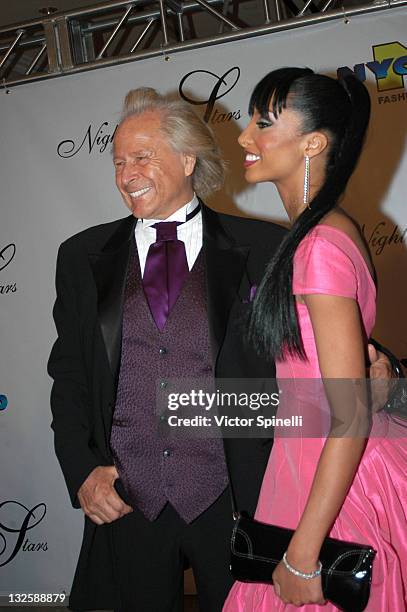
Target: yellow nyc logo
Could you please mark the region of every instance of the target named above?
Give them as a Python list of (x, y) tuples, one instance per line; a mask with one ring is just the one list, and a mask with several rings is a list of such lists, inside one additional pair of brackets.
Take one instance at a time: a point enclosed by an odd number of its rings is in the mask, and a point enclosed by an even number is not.
[(407, 74), (407, 49), (400, 41), (373, 46), (373, 52), (374, 60), (382, 66), (384, 70), (377, 73), (375, 70), (378, 91), (386, 91), (403, 87), (403, 76)]
[(351, 73), (353, 74), (363, 82), (366, 80), (366, 69), (372, 72), (376, 78), (377, 90), (380, 92), (403, 88), (404, 84), (403, 78), (407, 75), (407, 47), (397, 41), (388, 43), (376, 45), (372, 47), (374, 60), (363, 63), (354, 64), (353, 69), (348, 66), (343, 66), (337, 69), (338, 77)]

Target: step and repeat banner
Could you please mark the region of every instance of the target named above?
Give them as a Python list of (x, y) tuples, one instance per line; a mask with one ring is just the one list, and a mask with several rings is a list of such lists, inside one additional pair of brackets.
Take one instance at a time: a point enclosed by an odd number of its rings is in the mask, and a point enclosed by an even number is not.
[(372, 101), (372, 122), (365, 151), (343, 205), (359, 221), (374, 258), (379, 284), (378, 314), (375, 335), (400, 357), (407, 357), (407, 156), (405, 150), (407, 95), (407, 9), (399, 8), (211, 47), (16, 87), (0, 90), (0, 178), (1, 200), (0, 243), (0, 596), (13, 603), (12, 593), (59, 594), (58, 604), (69, 591), (80, 544), (83, 520), (81, 511), (72, 510), (53, 448), (49, 404), (50, 382), (45, 367), (55, 335), (52, 313), (56, 253), (60, 242), (81, 229), (128, 215), (114, 184), (111, 146), (124, 96), (131, 87), (152, 86), (163, 92), (177, 91), (208, 122), (220, 142), (229, 168), (225, 188), (207, 203), (221, 211), (285, 222), (284, 212), (272, 185), (246, 186), (243, 176), (243, 156), (236, 139), (248, 120), (247, 108), (250, 91), (267, 71), (282, 66), (305, 66), (334, 75), (339, 70), (353, 70), (368, 86)]

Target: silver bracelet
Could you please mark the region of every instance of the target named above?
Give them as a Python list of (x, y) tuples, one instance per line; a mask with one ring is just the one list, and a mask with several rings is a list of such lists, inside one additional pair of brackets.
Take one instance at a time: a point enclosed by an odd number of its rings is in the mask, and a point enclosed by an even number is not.
[(286, 552), (285, 552), (282, 559), (283, 563), (285, 567), (288, 571), (296, 576), (307, 580), (312, 579), (321, 575), (322, 569), (322, 563), (318, 560), (318, 568), (310, 573), (305, 573), (298, 570), (291, 566), (288, 562), (286, 556)]

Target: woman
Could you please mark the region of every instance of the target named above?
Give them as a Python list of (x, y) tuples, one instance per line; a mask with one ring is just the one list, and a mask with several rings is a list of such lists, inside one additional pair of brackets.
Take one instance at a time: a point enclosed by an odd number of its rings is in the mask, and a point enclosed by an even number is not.
[[(337, 205), (357, 162), (369, 120), (370, 102), (367, 90), (354, 76), (348, 76), (340, 81), (299, 68), (284, 68), (269, 73), (255, 87), (249, 106), (251, 121), (238, 140), (245, 151), (246, 180), (251, 183), (272, 181), (276, 186), (290, 220), (291, 229), (269, 267), (255, 300), (250, 325), (250, 337), (262, 351), (276, 358), (278, 378), (364, 379), (366, 341), (374, 324), (376, 295), (373, 268), (363, 240), (353, 221)], [(224, 612), (267, 612), (276, 610), (293, 611), (304, 604), (306, 612), (337, 609), (331, 604), (325, 604), (319, 576), (309, 578), (318, 567), (319, 552), (325, 536), (368, 544), (378, 551), (374, 564), (372, 588), (367, 610), (371, 612), (406, 611), (407, 566), (406, 537), (407, 494), (404, 479), (407, 472), (407, 454), (404, 438), (392, 439), (388, 429), (398, 426), (379, 413), (367, 445), (364, 435), (320, 438), (276, 438), (264, 478), (256, 512), (256, 520), (296, 529), (286, 553), (286, 563), (280, 562), (273, 574), (273, 585), (235, 583), (224, 606)], [(366, 431), (363, 403), (354, 401), (351, 430)], [(342, 409), (331, 397), (331, 410)], [(300, 410), (307, 406), (304, 396), (299, 402)]]

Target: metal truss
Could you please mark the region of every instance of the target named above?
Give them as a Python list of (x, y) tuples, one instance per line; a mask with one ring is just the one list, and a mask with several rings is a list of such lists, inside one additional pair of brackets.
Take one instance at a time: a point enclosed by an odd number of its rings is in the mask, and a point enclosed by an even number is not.
[(356, 14), (381, 11), (407, 4), (407, 0), (387, 0), (356, 6), (334, 8), (335, 0), (256, 0), (111, 0), (96, 5), (76, 10), (62, 12), (28, 22), (0, 28), (0, 87), (7, 88), (15, 85), (137, 60), (159, 55), (167, 58), (173, 53), (305, 26), (328, 20), (339, 19), (346, 20)]

